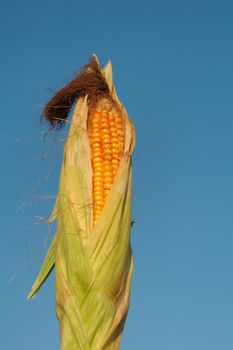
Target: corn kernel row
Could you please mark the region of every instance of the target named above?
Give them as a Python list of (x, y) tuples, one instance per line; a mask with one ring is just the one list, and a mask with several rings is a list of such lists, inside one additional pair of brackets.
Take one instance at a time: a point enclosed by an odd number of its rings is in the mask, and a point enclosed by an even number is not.
[(96, 224), (101, 214), (108, 195), (110, 191), (117, 172), (124, 148), (124, 126), (123, 119), (119, 114), (116, 109), (106, 110), (108, 109), (99, 109), (90, 112), (88, 118), (88, 129), (91, 148), (93, 175), (93, 203), (94, 207), (93, 214), (93, 223)]

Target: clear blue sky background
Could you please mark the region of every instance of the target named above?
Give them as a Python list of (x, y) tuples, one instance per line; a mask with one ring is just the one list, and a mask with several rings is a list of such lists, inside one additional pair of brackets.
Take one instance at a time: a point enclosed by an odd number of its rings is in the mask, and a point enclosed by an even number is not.
[(0, 298), (1, 350), (44, 350), (59, 349), (59, 332), (54, 305), (53, 275), (35, 300), (28, 302), (26, 296), (37, 273), (49, 243), (48, 225), (35, 217), (37, 215), (48, 218), (57, 189), (62, 153), (62, 133), (54, 143), (50, 136), (44, 141), (45, 126), (39, 124), (41, 107), (51, 95), (51, 89), (57, 89), (69, 80), (95, 51), (103, 65), (111, 58), (117, 91), (137, 129), (137, 145), (134, 156), (134, 188), (133, 215), (136, 221), (132, 231), (132, 241), (135, 259), (135, 269), (132, 287), (131, 305), (122, 344), (122, 350), (232, 350), (233, 346), (233, 106), (233, 1), (167, 1), (122, 1), (49, 1), (1, 1), (0, 13), (1, 69), (0, 85), (1, 89), (1, 193), (0, 200), (1, 220), (0, 257), (1, 261)]

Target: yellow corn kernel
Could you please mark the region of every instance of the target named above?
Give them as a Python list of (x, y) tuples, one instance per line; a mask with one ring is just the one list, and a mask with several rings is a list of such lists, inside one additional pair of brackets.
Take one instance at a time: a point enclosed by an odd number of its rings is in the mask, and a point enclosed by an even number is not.
[(111, 109), (108, 105), (108, 110), (97, 107), (98, 112), (96, 111), (90, 110), (88, 117), (88, 128), (91, 150), (91, 155), (93, 174), (93, 224), (96, 224), (102, 212), (103, 208), (113, 184), (118, 169), (124, 146), (124, 134), (123, 121), (122, 117), (115, 108)]

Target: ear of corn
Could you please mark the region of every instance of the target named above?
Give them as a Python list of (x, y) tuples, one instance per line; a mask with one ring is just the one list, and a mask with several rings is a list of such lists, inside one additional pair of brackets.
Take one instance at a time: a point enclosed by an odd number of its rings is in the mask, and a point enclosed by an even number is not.
[[(111, 106), (104, 107), (99, 106), (89, 113), (89, 137), (91, 146), (93, 179), (92, 177), (93, 184), (93, 199), (94, 209), (93, 216), (95, 225), (101, 214), (105, 203), (106, 203), (108, 195), (112, 187), (119, 165), (122, 156), (124, 145), (124, 123), (123, 118), (117, 110)], [(107, 104), (104, 100), (102, 103)]]
[[(114, 109), (103, 100), (96, 106), (96, 110), (89, 110), (87, 96), (80, 98), (75, 108), (68, 137), (66, 141), (58, 194), (55, 207), (50, 220), (57, 219), (57, 231), (38, 276), (34, 283), (28, 298), (33, 298), (55, 265), (56, 303), (57, 316), (60, 322), (61, 350), (84, 350), (119, 349), (123, 328), (129, 305), (130, 284), (133, 267), (133, 262), (130, 241), (132, 186), (132, 173), (131, 154), (133, 150), (135, 141), (134, 129), (123, 107), (118, 100), (112, 82), (112, 72), (110, 61), (102, 72), (108, 82), (112, 97), (115, 102)], [(102, 130), (110, 128), (110, 121), (113, 121), (112, 133), (108, 133)], [(110, 155), (112, 159), (106, 159), (106, 155)], [(101, 142), (96, 142), (95, 138), (99, 138)], [(94, 143), (99, 143), (98, 147), (94, 147)]]

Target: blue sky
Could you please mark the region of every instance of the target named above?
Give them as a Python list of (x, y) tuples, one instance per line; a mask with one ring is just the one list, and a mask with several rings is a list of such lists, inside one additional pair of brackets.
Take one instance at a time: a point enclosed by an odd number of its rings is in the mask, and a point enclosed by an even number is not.
[(0, 297), (1, 348), (5, 350), (44, 350), (59, 349), (59, 333), (54, 304), (53, 275), (47, 282), (36, 299), (30, 302), (26, 301), (26, 296), (37, 273), (54, 230), (36, 216), (47, 218), (52, 207), (57, 188), (62, 156), (62, 141), (65, 137), (67, 130), (56, 138), (44, 137), (46, 126), (39, 123), (41, 108), (55, 90), (68, 81), (95, 51), (103, 65), (111, 58), (117, 92), (135, 125), (137, 133), (137, 146), (133, 158), (134, 172), (133, 215), (136, 222), (131, 233), (135, 262), (130, 309), (122, 343), (122, 350), (233, 350), (233, 252), (233, 74), (233, 5), (231, 1), (106, 1), (24, 1), (16, 2), (2, 0), (0, 13), (1, 65), (1, 136), (1, 239), (0, 250), (1, 268)]

